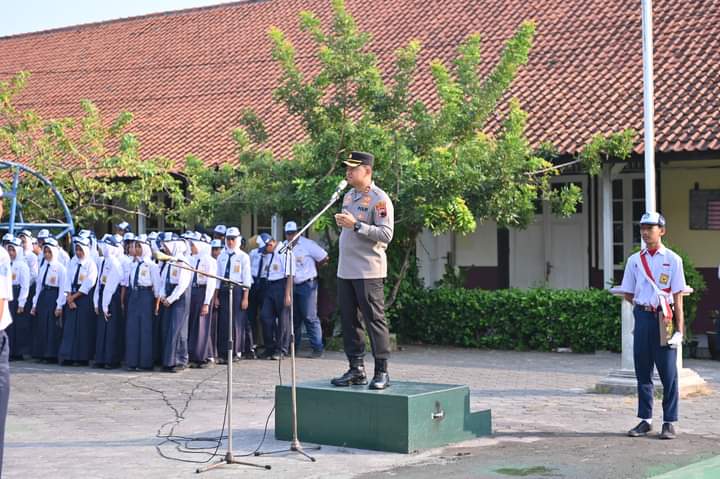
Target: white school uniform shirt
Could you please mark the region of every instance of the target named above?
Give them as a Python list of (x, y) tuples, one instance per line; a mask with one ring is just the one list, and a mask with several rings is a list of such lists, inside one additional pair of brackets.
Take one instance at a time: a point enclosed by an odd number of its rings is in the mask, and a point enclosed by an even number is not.
[(9, 307), (9, 302), (13, 299), (12, 284), (12, 271), (10, 258), (7, 252), (4, 248), (0, 248), (0, 298), (5, 300), (2, 311), (2, 316), (0, 319), (0, 330), (4, 330), (12, 323), (12, 319)]
[[(151, 287), (156, 298), (160, 296), (160, 291), (163, 286), (163, 280), (160, 274), (160, 269), (157, 264), (153, 262), (150, 256), (139, 258), (130, 265), (129, 276), (126, 281), (129, 288), (140, 287)], [(137, 276), (137, 285), (135, 282), (136, 271), (139, 269)]]
[(295, 270), (294, 283), (299, 284), (317, 277), (317, 268), (316, 263), (323, 261), (327, 258), (328, 253), (314, 241), (305, 237), (299, 237), (294, 248), (295, 264)]
[(20, 290), (17, 298), (19, 307), (23, 307), (24, 308), (27, 301), (31, 282), (31, 276), (29, 267), (23, 258), (17, 257), (14, 261), (11, 261), (12, 281), (12, 286), (20, 286)]
[(59, 254), (58, 260), (64, 265), (67, 271), (68, 267), (68, 266), (71, 259), (69, 255), (64, 249), (60, 248), (59, 250), (58, 248)]
[[(238, 248), (238, 249), (231, 251), (225, 248), (217, 259), (217, 275), (224, 278), (227, 277), (231, 280), (238, 282), (249, 288), (252, 284), (253, 280), (249, 255)], [(226, 277), (227, 262), (230, 261), (230, 269)], [(216, 289), (221, 288), (221, 283), (219, 280), (216, 285)]]
[(123, 280), (121, 282), (121, 286), (125, 287), (129, 286), (128, 280), (131, 268), (133, 268), (134, 261), (134, 257), (123, 254), (119, 255), (119, 262), (122, 269), (122, 276)]
[(673, 303), (672, 294), (680, 293), (686, 289), (687, 285), (685, 279), (682, 260), (677, 254), (662, 245), (652, 256), (645, 249), (632, 255), (628, 259), (620, 289), (623, 293), (634, 294), (634, 303), (637, 305), (659, 307), (659, 300), (654, 288), (644, 275), (641, 254), (645, 256), (654, 279), (659, 288), (669, 294), (668, 302)]
[[(178, 300), (190, 286), (192, 278), (192, 273), (186, 269), (180, 268), (169, 263), (165, 268), (162, 278), (162, 288), (160, 297), (165, 299), (171, 304)], [(180, 260), (184, 260), (186, 264), (190, 264), (189, 258), (184, 255), (185, 249), (185, 243), (180, 241), (173, 241), (168, 243), (170, 255)], [(173, 291), (168, 295), (166, 295), (166, 290), (169, 289), (168, 282)]]
[(57, 248), (51, 247), (54, 251), (54, 256), (53, 261), (49, 262), (46, 261), (39, 271), (35, 295), (33, 299), (33, 308), (37, 307), (37, 302), (44, 287), (56, 287), (61, 289), (60, 293), (57, 298), (56, 304), (56, 308), (61, 309), (64, 305), (66, 301), (65, 294), (62, 294), (62, 287), (65, 283), (66, 269), (60, 262), (54, 259), (56, 254)]
[(77, 279), (79, 286), (78, 291), (83, 294), (87, 295), (96, 284), (98, 275), (97, 266), (93, 259), (87, 255), (81, 263), (76, 255), (72, 258), (68, 267), (63, 290), (66, 294), (71, 294), (74, 279), (77, 271)]
[[(269, 254), (261, 253), (259, 248), (256, 248), (250, 251), (249, 255), (251, 266), (251, 273), (253, 278), (267, 278), (269, 266), (269, 262), (271, 257)], [(261, 257), (263, 259), (262, 270), (261, 272), (259, 269), (261, 267), (260, 262)]]
[(39, 263), (38, 256), (30, 250), (28, 251), (24, 251), (24, 255), (23, 260), (27, 264), (29, 272), (31, 285), (36, 282), (36, 280), (39, 268)]
[[(123, 272), (122, 267), (118, 258), (111, 255), (100, 257), (100, 263), (98, 273), (98, 279), (94, 294), (94, 304), (95, 308), (101, 309), (105, 314), (109, 314), (109, 306), (115, 293), (120, 286), (123, 279)], [(101, 298), (100, 296), (100, 289), (104, 286)]]
[[(202, 287), (206, 287), (203, 304), (209, 306), (213, 298), (216, 287), (216, 279), (192, 272), (190, 272), (191, 278), (191, 282), (194, 278), (193, 286), (197, 285)], [(217, 261), (205, 252), (200, 254), (191, 256), (190, 265), (199, 271), (211, 274), (216, 274), (217, 270)]]
[[(283, 253), (284, 254), (279, 253), (285, 243), (285, 242), (276, 244), (274, 252), (270, 254), (270, 258), (268, 262), (268, 281), (275, 281), (286, 278), (289, 274), (286, 274), (287, 262), (287, 254)], [(293, 273), (295, 269), (295, 265), (289, 265)]]

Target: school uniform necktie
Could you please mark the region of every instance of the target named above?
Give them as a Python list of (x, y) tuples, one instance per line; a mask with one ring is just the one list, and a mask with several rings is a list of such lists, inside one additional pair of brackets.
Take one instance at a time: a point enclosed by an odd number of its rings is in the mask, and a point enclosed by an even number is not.
[(141, 267), (143, 264), (143, 260), (140, 260), (140, 261), (137, 266), (134, 276), (133, 283), (133, 288), (136, 289), (138, 288), (139, 284), (138, 285), (140, 271)]
[(46, 282), (45, 282), (49, 271), (50, 265), (48, 264), (47, 266), (41, 282), (41, 286), (47, 286)]
[(262, 274), (262, 270), (264, 259), (265, 254), (260, 254), (260, 258), (259, 265), (256, 278), (258, 279), (260, 278)]
[(230, 278), (230, 271), (232, 259), (235, 253), (231, 252), (228, 256), (226, 264), (225, 274), (224, 277), (228, 279)]
[(72, 293), (76, 292), (80, 288), (79, 287), (78, 283), (77, 283), (81, 267), (81, 263), (80, 265), (78, 262), (75, 274), (73, 279), (72, 286)]
[[(192, 285), (193, 287), (197, 287), (198, 286), (197, 277), (197, 271), (195, 271), (193, 274), (193, 278)], [(199, 257), (195, 265), (195, 270), (197, 270), (199, 267), (201, 260)]]

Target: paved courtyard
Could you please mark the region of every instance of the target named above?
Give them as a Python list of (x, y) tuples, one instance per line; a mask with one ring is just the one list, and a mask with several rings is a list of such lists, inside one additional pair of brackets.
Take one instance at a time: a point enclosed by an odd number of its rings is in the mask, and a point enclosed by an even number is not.
[[(249, 462), (272, 465), (271, 471), (243, 466), (232, 466), (205, 473), (205, 477), (297, 478), (314, 477), (459, 477), (648, 477), (720, 455), (720, 361), (685, 361), (709, 382), (714, 391), (708, 396), (681, 400), (680, 437), (675, 441), (660, 441), (653, 438), (629, 439), (621, 433), (636, 424), (634, 397), (591, 394), (587, 391), (621, 361), (618, 354), (600, 353), (592, 355), (491, 351), (413, 346), (395, 354), (391, 364), (391, 379), (463, 384), (471, 388), (471, 409), (492, 409), (495, 436), (413, 454), (393, 454), (324, 446), (313, 464), (296, 455), (248, 457)], [(6, 438), (4, 478), (157, 478), (193, 477), (198, 464), (183, 462), (208, 460), (206, 449), (185, 453), (161, 436), (205, 438), (217, 436), (223, 424), (226, 368), (191, 370), (178, 374), (96, 370), (80, 367), (62, 367), (26, 361), (11, 363), (12, 387)], [(273, 406), (274, 387), (279, 381), (277, 361), (244, 361), (236, 364), (234, 379), (234, 447), (237, 455), (253, 452), (263, 439), (266, 420)], [(299, 381), (327, 379), (343, 371), (346, 363), (341, 353), (328, 353), (324, 359), (298, 359)], [(273, 440), (273, 416), (261, 450), (281, 449), (289, 444)], [(178, 443), (189, 448), (210, 447), (211, 442)], [(289, 381), (289, 362), (282, 361), (282, 381)], [(658, 409), (654, 420), (662, 420)]]

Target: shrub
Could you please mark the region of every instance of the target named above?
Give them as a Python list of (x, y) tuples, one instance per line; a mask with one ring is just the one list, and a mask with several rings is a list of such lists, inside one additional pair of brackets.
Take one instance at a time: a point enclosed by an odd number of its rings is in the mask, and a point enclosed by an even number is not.
[(512, 289), (492, 291), (442, 287), (435, 289), (414, 288), (403, 291), (390, 315), (395, 329), (403, 340), (436, 344), (483, 348), (549, 351), (561, 347), (570, 347), (575, 352), (592, 352), (596, 350), (620, 351), (621, 347), (621, 330), (620, 299), (601, 289), (575, 290), (538, 289), (524, 290)]

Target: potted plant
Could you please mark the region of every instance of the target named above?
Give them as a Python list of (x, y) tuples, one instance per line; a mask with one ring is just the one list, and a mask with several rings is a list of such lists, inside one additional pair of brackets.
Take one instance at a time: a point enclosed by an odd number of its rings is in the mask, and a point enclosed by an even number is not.
[(712, 359), (716, 360), (720, 360), (720, 344), (718, 344), (720, 337), (720, 310), (713, 310), (710, 314), (714, 324), (715, 330), (706, 332), (708, 340), (708, 348)]

